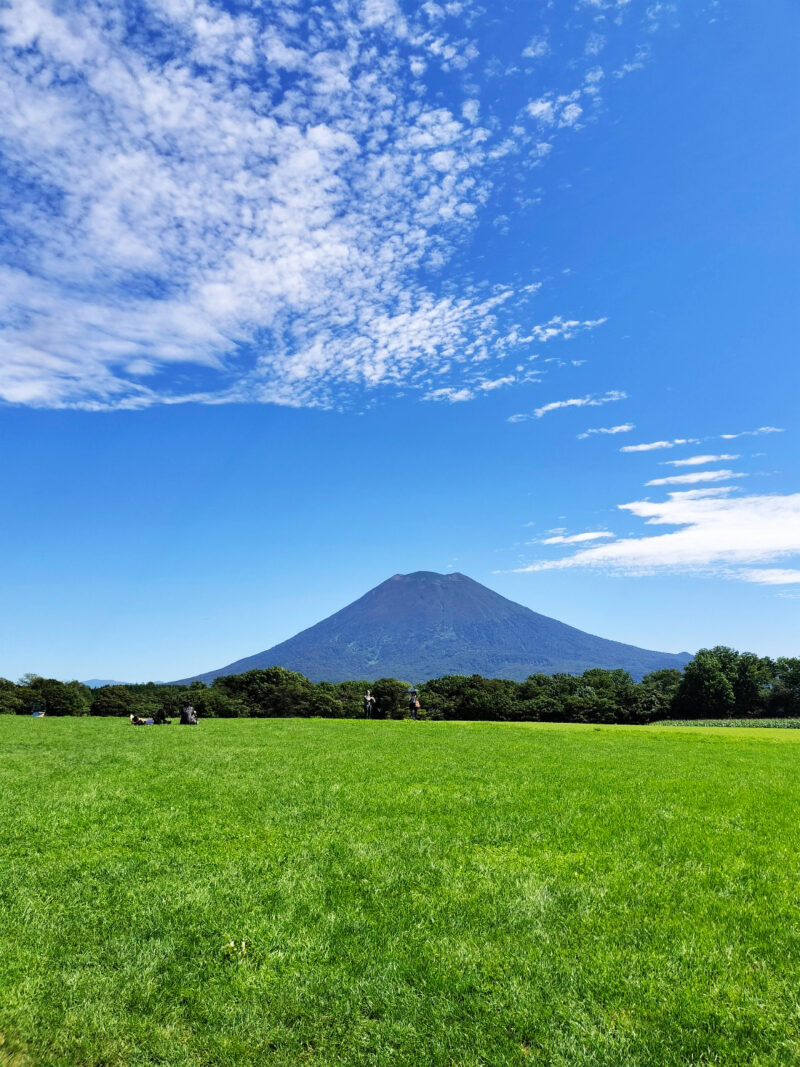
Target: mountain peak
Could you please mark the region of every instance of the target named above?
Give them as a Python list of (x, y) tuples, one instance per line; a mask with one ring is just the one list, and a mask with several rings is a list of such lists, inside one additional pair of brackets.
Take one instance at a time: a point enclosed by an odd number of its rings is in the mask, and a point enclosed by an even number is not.
[(196, 677), (201, 680), (271, 666), (280, 666), (300, 672), (315, 681), (337, 681), (391, 676), (415, 682), (447, 674), (473, 674), (521, 680), (533, 673), (581, 673), (590, 667), (623, 668), (637, 678), (660, 667), (680, 667), (692, 657), (655, 652), (590, 635), (509, 600), (460, 572), (420, 571), (394, 575), (337, 613), (266, 651)]
[(388, 581), (400, 580), (424, 582), (434, 580), (463, 579), (467, 577), (459, 572), (449, 572), (443, 573), (431, 571), (419, 570), (421, 571), (410, 572), (406, 574), (398, 573), (392, 576)]

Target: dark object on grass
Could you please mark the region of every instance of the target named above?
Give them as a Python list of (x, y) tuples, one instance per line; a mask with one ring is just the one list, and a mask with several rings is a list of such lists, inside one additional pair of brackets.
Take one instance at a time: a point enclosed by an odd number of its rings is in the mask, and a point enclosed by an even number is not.
[(131, 714), (130, 717), (130, 723), (133, 725), (150, 725), (155, 724), (152, 718), (147, 719)]
[(420, 702), (418, 696), (418, 691), (415, 687), (408, 691), (408, 704), (412, 720), (417, 720), (420, 707)]
[(180, 717), (180, 725), (198, 725), (198, 718), (196, 710), (191, 706), (187, 706), (182, 709)]
[(365, 718), (371, 718), (376, 704), (376, 698), (372, 695), (370, 690), (367, 689), (363, 697), (363, 705)]

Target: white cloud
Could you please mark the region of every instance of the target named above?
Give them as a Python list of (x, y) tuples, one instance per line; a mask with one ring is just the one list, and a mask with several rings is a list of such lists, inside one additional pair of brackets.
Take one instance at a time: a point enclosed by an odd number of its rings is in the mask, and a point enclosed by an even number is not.
[(479, 383), (479, 388), (484, 391), (492, 391), (498, 388), (511, 384), (516, 380), (514, 375), (509, 375), (507, 376), (491, 380), (485, 380)]
[(586, 55), (595, 56), (599, 54), (604, 48), (606, 43), (606, 39), (604, 35), (596, 32), (592, 32), (588, 39), (584, 50)]
[(670, 465), (675, 467), (694, 466), (702, 465), (713, 462), (733, 461), (742, 458), (737, 454), (707, 454), (705, 455), (698, 455), (678, 460), (664, 461), (664, 465)]
[(646, 483), (647, 487), (656, 486), (704, 483), (730, 480), (734, 478), (747, 477), (744, 473), (723, 469), (683, 474), (653, 479)]
[[(505, 166), (498, 152), (503, 145), (539, 161), (553, 146), (476, 101), (473, 86), (447, 108), (408, 88), (429, 70), (466, 71), (479, 55), (467, 31), (477, 15), (474, 5), (429, 3), (406, 17), (395, 0), (335, 0), (301, 19), (294, 5), (241, 4), (232, 13), (203, 0), (156, 0), (138, 8), (135, 34), (123, 0), (9, 0), (0, 7), (0, 104), (4, 153), (18, 178), (8, 222), (12, 255), (0, 271), (0, 396), (5, 402), (53, 407), (136, 408), (158, 403), (257, 401), (291, 405), (330, 405), (355, 390), (394, 386), (461, 398), (508, 376), (477, 373), (476, 364), (509, 356), (514, 348), (573, 336), (602, 322), (555, 317), (539, 324), (530, 307), (531, 287), (442, 286), (440, 270), (469, 236)], [(542, 86), (540, 120), (556, 129), (578, 124), (581, 90), (564, 93)]]
[(478, 99), (471, 99), (464, 102), (461, 109), (463, 117), (470, 123), (475, 124), (478, 119), (480, 106)]
[(635, 445), (622, 446), (619, 452), (630, 453), (647, 452), (657, 450), (670, 449), (676, 446), (687, 444), (695, 444), (699, 443), (699, 439), (675, 439), (671, 440), (663, 440)]
[[(541, 164), (561, 131), (578, 129), (599, 91), (604, 72), (581, 57), (584, 32), (553, 83), (537, 87), (538, 99), (508, 117), (505, 92), (476, 99), (479, 54), (471, 28), (483, 14), (479, 4), (430, 0), (405, 14), (396, 0), (335, 0), (303, 10), (296, 3), (244, 2), (230, 11), (207, 0), (153, 0), (137, 7), (134, 23), (123, 0), (8, 0), (0, 6), (0, 112), (4, 154), (15, 176), (8, 257), (0, 271), (0, 397), (8, 403), (89, 409), (137, 408), (159, 403), (246, 401), (325, 406), (381, 386), (473, 396), (504, 375), (504, 368), (478, 374), (477, 363), (504, 359), (515, 348), (563, 337), (600, 323), (558, 317), (539, 323), (529, 304), (529, 286), (511, 287), (490, 276), (490, 290), (441, 272), (483, 217), (496, 181), (505, 181), (512, 152), (529, 167)], [(446, 107), (425, 91), (425, 76), (444, 73), (461, 79)], [(545, 56), (547, 37), (529, 38), (525, 58)], [(615, 29), (604, 16), (603, 32), (610, 50)]]
[(603, 539), (616, 537), (613, 533), (605, 531), (595, 531), (566, 536), (558, 535), (544, 539), (540, 542), (548, 545), (561, 544), (571, 544), (588, 542)]
[(646, 525), (666, 525), (680, 528), (663, 534), (624, 538), (578, 551), (562, 559), (539, 561), (517, 570), (521, 572), (580, 567), (599, 568), (626, 574), (709, 571), (735, 577), (741, 574), (729, 568), (745, 564), (755, 564), (794, 556), (800, 553), (800, 494), (732, 496), (728, 490), (705, 489), (670, 493), (666, 501), (641, 500), (618, 506), (624, 511), (643, 520)]
[(751, 431), (743, 431), (738, 433), (728, 434), (721, 434), (719, 439), (730, 440), (745, 436), (756, 436), (775, 433), (781, 433), (785, 431), (781, 428), (769, 426), (765, 426)]
[(601, 428), (595, 428), (589, 429), (577, 435), (577, 439), (585, 439), (592, 435), (600, 434), (603, 435), (615, 435), (621, 433), (631, 432), (635, 427), (633, 423), (625, 423), (616, 426)]
[(583, 113), (582, 107), (575, 103), (568, 103), (563, 109), (560, 116), (559, 125), (564, 126), (571, 126), (575, 124)]
[(474, 395), (471, 390), (464, 388), (458, 389), (451, 387), (445, 387), (430, 391), (423, 396), (423, 400), (442, 401), (447, 401), (451, 403), (464, 402), (472, 399)]
[(517, 414), (509, 417), (507, 421), (516, 423), (534, 418), (538, 419), (553, 411), (566, 408), (589, 406), (593, 407), (627, 399), (627, 394), (618, 390), (612, 390), (600, 395), (589, 395), (582, 397), (551, 402), (535, 409), (531, 414)]
[(547, 125), (552, 124), (555, 120), (555, 110), (553, 101), (544, 98), (540, 98), (529, 103), (526, 110), (531, 117), (542, 123)]
[(550, 48), (546, 37), (540, 36), (532, 38), (522, 53), (523, 57), (528, 58), (541, 58), (549, 53)]
[(577, 102), (581, 95), (581, 90), (576, 90), (570, 93), (557, 95), (547, 94), (529, 102), (525, 109), (528, 116), (533, 119), (541, 126), (573, 127), (584, 112), (582, 106)]
[(766, 568), (741, 571), (738, 576), (749, 582), (773, 585), (800, 584), (800, 569), (784, 569)]

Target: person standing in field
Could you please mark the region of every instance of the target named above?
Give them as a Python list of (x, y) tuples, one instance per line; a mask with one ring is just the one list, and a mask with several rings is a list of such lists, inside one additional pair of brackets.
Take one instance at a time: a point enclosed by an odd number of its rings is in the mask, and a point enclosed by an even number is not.
[(363, 705), (365, 718), (372, 718), (372, 712), (376, 703), (376, 699), (371, 693), (370, 689), (367, 689), (363, 698)]
[(418, 697), (418, 692), (414, 687), (409, 691), (408, 702), (411, 718), (416, 721), (418, 717), (418, 713), (420, 708), (420, 703)]

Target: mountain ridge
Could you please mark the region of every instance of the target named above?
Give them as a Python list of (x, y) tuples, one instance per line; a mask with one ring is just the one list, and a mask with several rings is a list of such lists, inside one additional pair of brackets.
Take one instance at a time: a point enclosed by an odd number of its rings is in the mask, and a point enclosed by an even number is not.
[(269, 649), (235, 661), (226, 666), (172, 683), (183, 684), (270, 666), (281, 666), (303, 674), (315, 682), (392, 677), (417, 682), (447, 674), (474, 674), (520, 680), (534, 673), (580, 673), (592, 667), (623, 668), (637, 678), (660, 667), (681, 667), (692, 658), (688, 652), (675, 654), (643, 649), (591, 635), (511, 601), (459, 572), (447, 574), (420, 571), (392, 576), (334, 614)]

